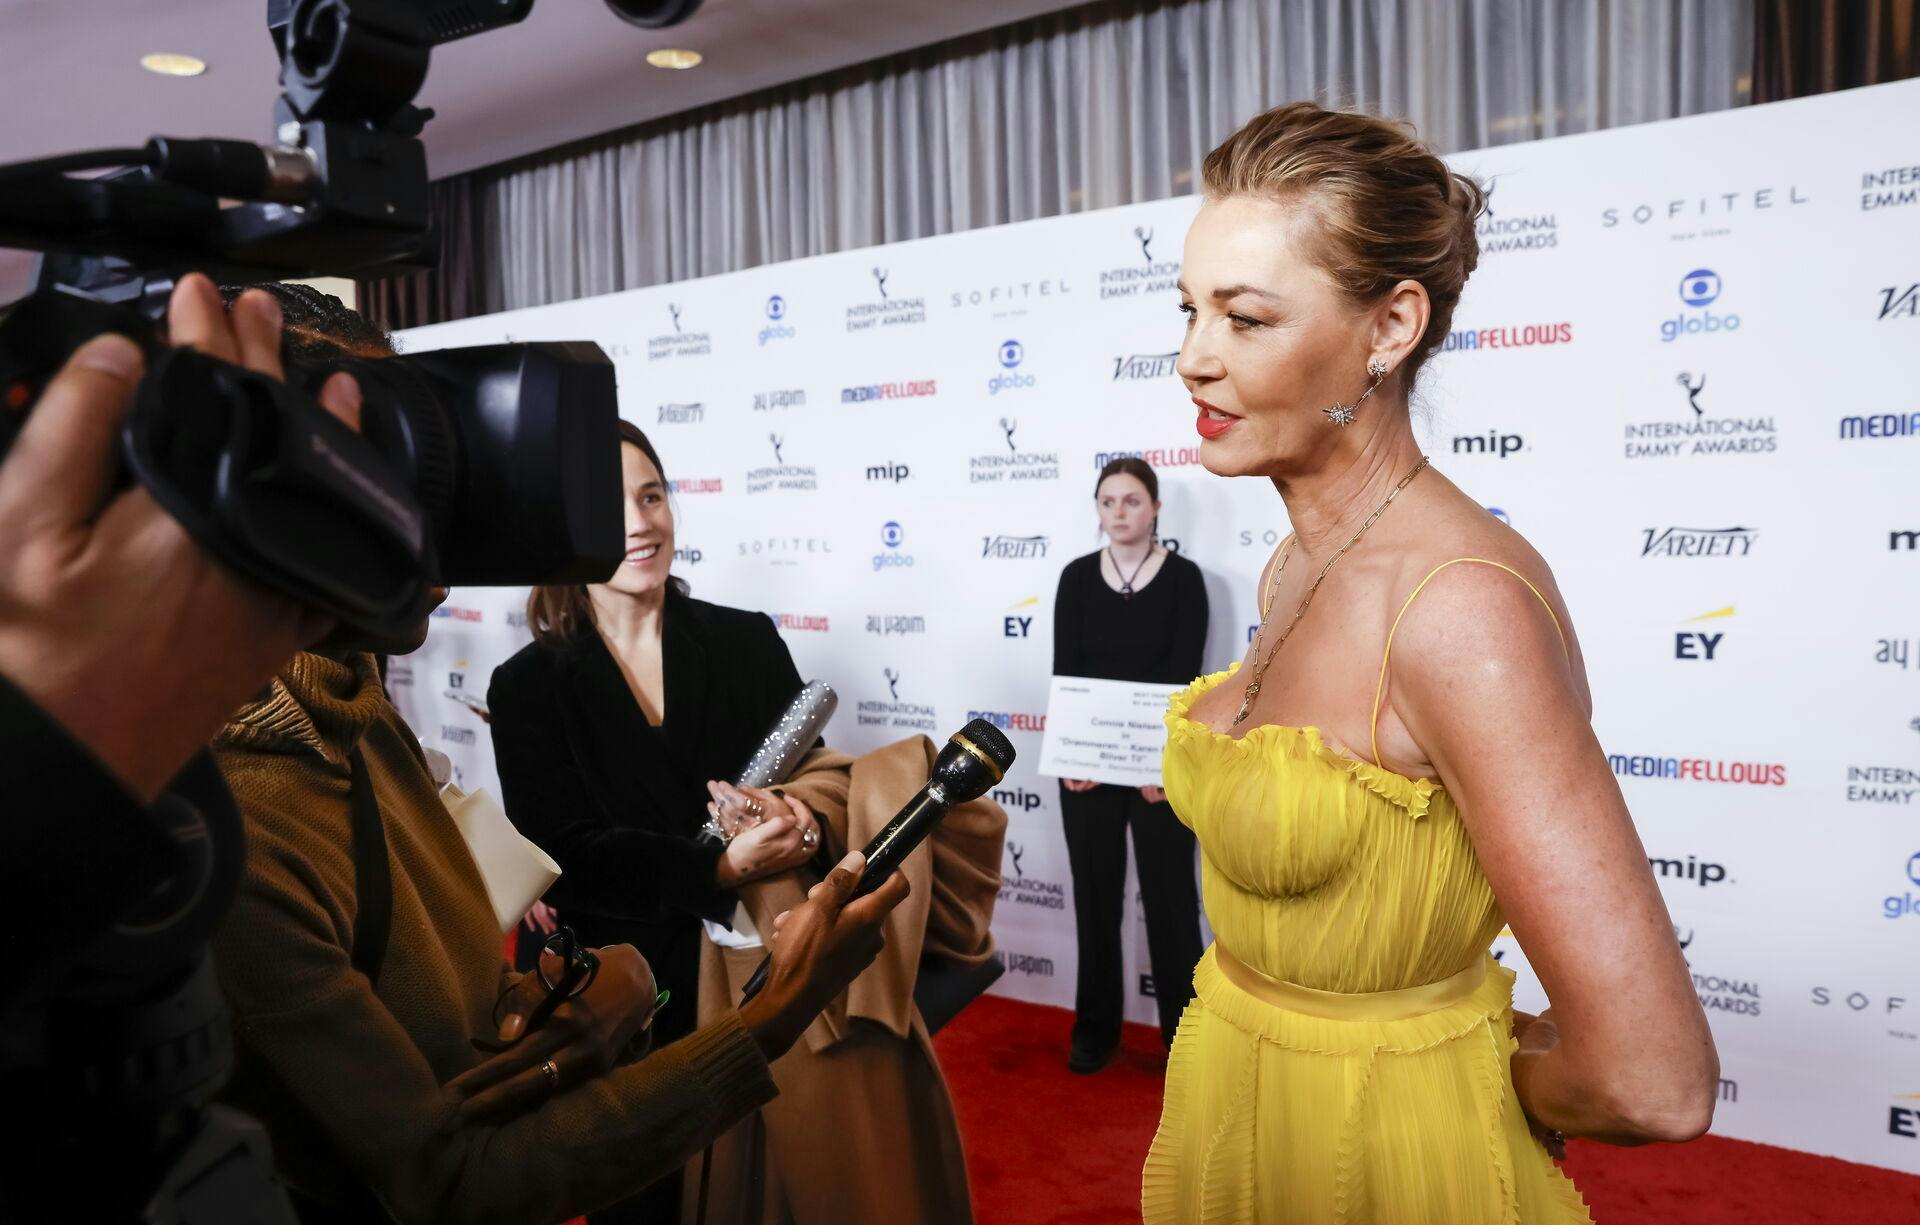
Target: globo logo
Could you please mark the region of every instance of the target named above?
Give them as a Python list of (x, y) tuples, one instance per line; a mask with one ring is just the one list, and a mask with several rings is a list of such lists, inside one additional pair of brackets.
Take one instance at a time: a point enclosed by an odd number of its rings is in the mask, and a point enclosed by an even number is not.
[(1705, 308), (1721, 295), (1723, 287), (1721, 279), (1712, 269), (1698, 268), (1687, 272), (1681, 279), (1677, 288), (1678, 295), (1685, 305), (1701, 309), (1699, 314), (1682, 313), (1670, 320), (1661, 320), (1660, 335), (1663, 343), (1671, 343), (1683, 336), (1712, 334), (1737, 330), (1740, 325), (1740, 316), (1736, 314), (1717, 314)]
[(1031, 375), (1018, 373), (1017, 369), (1024, 360), (1024, 346), (1017, 339), (1007, 339), (998, 346), (997, 357), (1000, 365), (1009, 372), (991, 377), (987, 385), (990, 394), (997, 395), (1002, 392), (1029, 389), (1036, 385), (1036, 378)]

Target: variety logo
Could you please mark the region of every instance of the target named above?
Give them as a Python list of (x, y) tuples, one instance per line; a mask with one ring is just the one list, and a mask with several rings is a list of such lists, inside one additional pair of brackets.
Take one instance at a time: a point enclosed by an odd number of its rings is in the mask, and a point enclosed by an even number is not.
[(1093, 455), (1093, 465), (1096, 470), (1103, 468), (1111, 461), (1118, 458), (1135, 458), (1143, 460), (1157, 471), (1180, 467), (1198, 466), (1202, 463), (1198, 446), (1144, 449), (1121, 449), (1098, 451)]
[[(1884, 916), (1890, 920), (1902, 918), (1920, 917), (1920, 894), (1905, 892), (1903, 886), (1903, 892), (1888, 896), (1883, 903)], [(1908, 882), (1920, 889), (1920, 852), (1915, 852), (1905, 863), (1905, 874)]]
[(930, 732), (938, 730), (937, 712), (934, 707), (900, 698), (898, 688), (903, 675), (890, 666), (882, 670), (890, 694), (887, 700), (862, 700), (857, 705), (857, 722), (859, 726)]
[(1066, 892), (1063, 883), (1025, 874), (1022, 863), (1026, 850), (1025, 845), (1009, 839), (1005, 844), (1004, 859), (1011, 872), (1003, 872), (1002, 886), (998, 898), (1000, 902), (1011, 902), (1053, 911), (1064, 911), (1066, 903)]
[(1681, 416), (1677, 419), (1629, 425), (1625, 429), (1625, 457), (1629, 459), (1662, 458), (1683, 455), (1772, 453), (1776, 448), (1776, 429), (1773, 417), (1708, 417), (1700, 397), (1706, 386), (1706, 373), (1679, 372), (1675, 382), (1684, 392), (1692, 417)]
[(1012, 712), (975, 710), (967, 712), (967, 720), (984, 719), (1003, 730), (1040, 733), (1044, 731), (1046, 720), (1045, 713)]
[(1913, 805), (1916, 795), (1920, 795), (1920, 770), (1884, 765), (1860, 766), (1848, 765), (1846, 799), (1852, 803)]
[(1049, 538), (1043, 535), (1021, 536), (996, 535), (983, 537), (982, 559), (1017, 560), (1042, 559), (1048, 555)]
[[(1675, 633), (1674, 658), (1681, 660), (1712, 661), (1725, 637), (1725, 632), (1681, 631)], [(1735, 611), (1734, 606), (1729, 606), (1689, 619), (1688, 624), (1733, 617)]]
[(762, 348), (772, 341), (791, 339), (796, 336), (796, 328), (784, 322), (787, 311), (787, 304), (781, 295), (776, 294), (768, 296), (764, 309), (768, 323), (758, 332), (758, 343)]
[(1649, 857), (1648, 861), (1656, 876), (1665, 879), (1675, 879), (1689, 881), (1703, 888), (1729, 880), (1725, 864), (1701, 861), (1689, 854), (1684, 860), (1655, 857)]
[(802, 557), (816, 557), (832, 554), (830, 542), (824, 538), (803, 536), (768, 536), (749, 539), (738, 544), (738, 556), (742, 558), (763, 559), (779, 565), (797, 565)]
[(681, 478), (668, 480), (669, 493), (690, 495), (697, 494), (722, 493), (723, 489), (723, 479), (718, 477), (705, 477), (701, 478)]
[(1913, 283), (1903, 288), (1896, 285), (1881, 289), (1882, 302), (1877, 318), (1882, 321), (1897, 318), (1920, 318), (1920, 283)]
[(1018, 428), (1018, 421), (1002, 416), (998, 423), (1008, 450), (1004, 455), (997, 451), (969, 457), (969, 484), (999, 483), (1009, 481), (1043, 481), (1058, 480), (1060, 473), (1058, 453), (1053, 451), (1023, 452), (1018, 449), (1015, 438)]
[(1686, 306), (1697, 308), (1698, 313), (1682, 312), (1670, 320), (1661, 320), (1659, 334), (1663, 342), (1670, 343), (1683, 336), (1721, 333), (1737, 330), (1742, 322), (1738, 314), (1718, 314), (1706, 308), (1718, 299), (1722, 291), (1721, 278), (1710, 269), (1698, 268), (1687, 273), (1678, 284), (1678, 295)]
[(1608, 760), (1616, 776), (1714, 783), (1784, 786), (1788, 780), (1785, 764), (1641, 755), (1610, 754)]
[(951, 309), (961, 310), (985, 307), (996, 317), (1023, 313), (1029, 303), (1067, 296), (1073, 288), (1062, 278), (1049, 278), (1040, 280), (951, 291), (949, 300)]
[(910, 635), (924, 634), (926, 630), (925, 616), (904, 614), (867, 614), (865, 621), (866, 631), (879, 636)]
[(882, 400), (928, 397), (937, 394), (937, 380), (932, 379), (902, 381), (846, 387), (841, 390), (841, 403), (859, 403)]
[(1655, 227), (1664, 228), (1675, 241), (1731, 234), (1728, 222), (1753, 213), (1804, 205), (1810, 201), (1796, 184), (1783, 189), (1775, 186), (1738, 191), (1605, 208), (1601, 212), (1602, 229)]
[(697, 403), (663, 404), (658, 407), (657, 423), (666, 424), (687, 424), (698, 423), (704, 420), (704, 405)]
[(1557, 246), (1557, 220), (1553, 213), (1526, 214), (1522, 213), (1496, 212), (1492, 204), (1501, 176), (1495, 176), (1489, 184), (1485, 198), (1485, 207), (1475, 226), (1481, 258), (1512, 252), (1548, 250)]
[(828, 632), (830, 628), (830, 618), (826, 615), (783, 613), (767, 613), (777, 630), (801, 632)]
[(1683, 527), (1669, 527), (1661, 529), (1642, 529), (1645, 537), (1641, 557), (1720, 557), (1749, 555), (1757, 536), (1757, 529), (1738, 527), (1707, 529)]
[(899, 568), (910, 568), (916, 563), (912, 554), (902, 551), (904, 540), (904, 531), (899, 522), (890, 520), (883, 524), (881, 538), (885, 551), (874, 555), (872, 559), (873, 572)]
[(1038, 596), (1032, 596), (1012, 606), (1010, 611), (1002, 616), (1002, 637), (1013, 639), (1024, 639), (1029, 637), (1034, 617), (1030, 615), (1020, 615), (1018, 610), (1037, 606), (1041, 600)]
[(1099, 275), (1100, 299), (1105, 300), (1138, 298), (1144, 295), (1169, 292), (1175, 289), (1180, 272), (1179, 261), (1156, 261), (1153, 256), (1154, 230), (1141, 226), (1133, 229), (1133, 237), (1141, 255), (1137, 261), (1103, 270)]
[(1175, 351), (1161, 354), (1136, 354), (1114, 357), (1113, 381), (1145, 381), (1162, 379), (1175, 375), (1179, 352)]
[(711, 353), (710, 337), (707, 332), (686, 330), (682, 318), (682, 308), (677, 304), (669, 303), (667, 308), (672, 320), (672, 332), (650, 337), (647, 343), (647, 355), (649, 362), (674, 357), (702, 356)]
[(697, 565), (703, 560), (704, 554), (699, 548), (690, 546), (678, 546), (674, 551), (674, 560), (676, 564)]
[(474, 746), (477, 742), (477, 734), (475, 729), (451, 725), (442, 725), (440, 730), (441, 738), (444, 742), (468, 746)]
[(846, 330), (850, 333), (882, 328), (904, 326), (924, 323), (928, 319), (924, 298), (897, 296), (889, 292), (887, 284), (890, 272), (876, 265), (871, 271), (879, 298), (851, 305), (846, 312)]
[(896, 484), (909, 478), (911, 471), (908, 464), (895, 462), (876, 465), (870, 465), (865, 468), (865, 476), (868, 481), (884, 481)]
[(803, 388), (791, 388), (757, 392), (753, 393), (753, 410), (758, 411), (770, 411), (774, 409), (803, 407), (806, 403), (806, 394)]
[(1452, 440), (1452, 451), (1457, 454), (1489, 454), (1504, 459), (1509, 455), (1527, 448), (1523, 438), (1518, 433), (1506, 434), (1493, 430), (1484, 435), (1455, 436)]
[(790, 463), (784, 460), (785, 437), (770, 432), (767, 438), (775, 459), (772, 465), (750, 469), (746, 474), (746, 491), (750, 496), (771, 491), (810, 492), (818, 489), (817, 470), (814, 466)]
[(997, 788), (992, 791), (991, 798), (1009, 812), (1029, 813), (1044, 806), (1044, 799), (1041, 793), (1016, 786), (1008, 788)]
[(1920, 436), (1920, 411), (1913, 412), (1847, 416), (1840, 419), (1839, 433), (1840, 439), (1863, 438), (1887, 438)]
[(1864, 212), (1878, 209), (1908, 206), (1920, 202), (1920, 165), (1907, 165), (1880, 171), (1863, 172), (1861, 176), (1860, 210)]
[(1475, 329), (1456, 330), (1449, 333), (1442, 344), (1443, 353), (1470, 350), (1513, 349), (1555, 344), (1569, 344), (1574, 340), (1571, 321), (1558, 322)]

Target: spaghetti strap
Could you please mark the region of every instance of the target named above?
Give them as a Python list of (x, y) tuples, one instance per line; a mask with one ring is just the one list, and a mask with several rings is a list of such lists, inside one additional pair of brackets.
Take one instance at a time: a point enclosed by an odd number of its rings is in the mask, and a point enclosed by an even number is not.
[(1377, 723), (1393, 639), (1401, 620), (1416, 598), (1428, 583), (1443, 570), (1453, 565), (1468, 562), (1488, 565), (1507, 572), (1523, 583), (1540, 601), (1547, 611), (1554, 624), (1565, 654), (1571, 658), (1565, 635), (1551, 604), (1533, 583), (1513, 568), (1502, 563), (1481, 558), (1461, 557), (1444, 562), (1430, 571), (1410, 593), (1390, 628), (1379, 671), (1370, 724), (1370, 742), (1373, 766), (1381, 767), (1377, 741)]

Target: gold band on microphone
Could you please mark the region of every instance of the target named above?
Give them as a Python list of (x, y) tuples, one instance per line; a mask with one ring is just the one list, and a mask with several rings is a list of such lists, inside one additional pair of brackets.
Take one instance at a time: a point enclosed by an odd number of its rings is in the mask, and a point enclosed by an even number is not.
[(960, 747), (989, 769), (996, 784), (1003, 780), (1003, 772), (1000, 766), (988, 755), (964, 735), (960, 733), (956, 733), (951, 736), (951, 742)]

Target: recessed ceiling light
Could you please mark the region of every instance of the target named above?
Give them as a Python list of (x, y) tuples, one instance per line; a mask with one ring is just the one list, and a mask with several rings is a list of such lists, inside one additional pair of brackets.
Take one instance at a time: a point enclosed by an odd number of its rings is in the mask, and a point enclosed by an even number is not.
[(189, 55), (173, 53), (151, 53), (142, 57), (140, 62), (143, 67), (154, 73), (167, 76), (192, 77), (204, 74), (208, 67), (205, 61)]
[(680, 49), (658, 49), (648, 53), (646, 57), (647, 62), (655, 67), (680, 70), (690, 69), (701, 63), (703, 58), (701, 54), (695, 51)]

